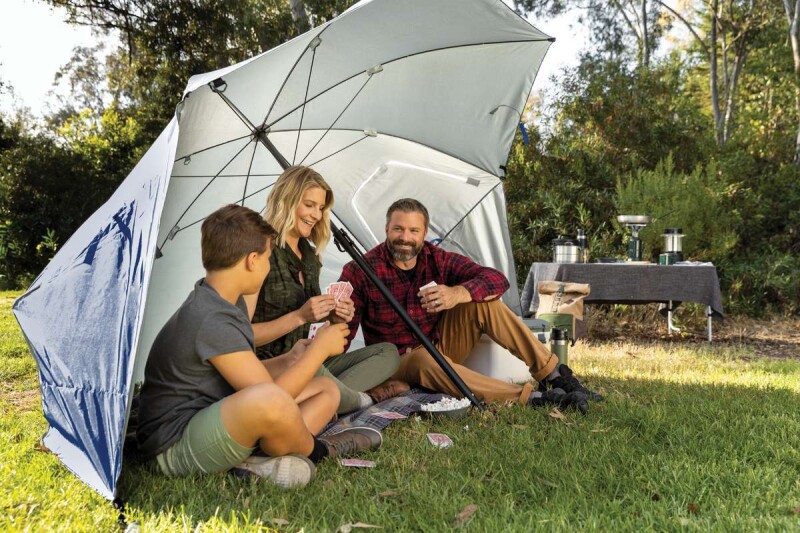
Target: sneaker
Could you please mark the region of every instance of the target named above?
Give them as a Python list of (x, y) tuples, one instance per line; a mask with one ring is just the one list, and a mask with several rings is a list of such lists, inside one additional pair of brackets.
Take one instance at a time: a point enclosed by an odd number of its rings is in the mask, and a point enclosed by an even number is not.
[(573, 408), (584, 414), (588, 414), (588, 405), (587, 396), (581, 392), (573, 392), (567, 393), (563, 390), (559, 388), (555, 388), (548, 391), (542, 392), (540, 396), (535, 397), (532, 395), (526, 404), (533, 407), (543, 407), (549, 405), (555, 405), (564, 408)]
[(283, 488), (288, 488), (305, 486), (315, 478), (315, 465), (306, 457), (293, 454), (279, 457), (269, 457), (254, 455), (249, 457), (231, 470), (232, 474), (242, 477), (250, 477), (254, 475)]
[(328, 452), (328, 456), (332, 458), (343, 457), (350, 457), (360, 452), (380, 447), (382, 443), (382, 436), (380, 432), (372, 428), (364, 427), (352, 427), (335, 434), (318, 438), (327, 446)]
[(546, 382), (546, 386), (549, 386), (554, 389), (558, 388), (567, 393), (576, 392), (581, 392), (589, 399), (595, 401), (601, 401), (603, 396), (586, 388), (573, 373), (573, 372), (566, 364), (560, 364), (557, 368), (560, 374), (560, 376)]

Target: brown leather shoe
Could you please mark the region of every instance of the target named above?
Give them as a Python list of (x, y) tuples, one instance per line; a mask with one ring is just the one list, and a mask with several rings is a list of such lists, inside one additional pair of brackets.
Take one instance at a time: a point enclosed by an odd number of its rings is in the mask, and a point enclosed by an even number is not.
[(365, 392), (377, 403), (399, 395), (410, 390), (409, 384), (403, 381), (392, 379), (390, 379)]
[(327, 446), (328, 452), (328, 457), (334, 458), (341, 457), (350, 457), (360, 452), (380, 447), (382, 443), (382, 436), (380, 432), (372, 428), (364, 427), (352, 427), (335, 434), (318, 438)]

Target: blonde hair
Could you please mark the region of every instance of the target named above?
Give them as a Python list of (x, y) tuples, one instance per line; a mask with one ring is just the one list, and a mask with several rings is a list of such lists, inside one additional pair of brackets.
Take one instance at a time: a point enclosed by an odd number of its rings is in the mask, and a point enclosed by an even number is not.
[(329, 214), (334, 202), (333, 191), (321, 175), (311, 168), (303, 166), (294, 166), (285, 170), (276, 181), (267, 199), (266, 208), (264, 219), (278, 231), (277, 245), (284, 246), (286, 239), (286, 235), (296, 226), (295, 211), (305, 192), (309, 189), (316, 187), (325, 190), (325, 203), (322, 210), (322, 219), (311, 229), (310, 240), (314, 245), (318, 256), (322, 254), (330, 239), (331, 235)]

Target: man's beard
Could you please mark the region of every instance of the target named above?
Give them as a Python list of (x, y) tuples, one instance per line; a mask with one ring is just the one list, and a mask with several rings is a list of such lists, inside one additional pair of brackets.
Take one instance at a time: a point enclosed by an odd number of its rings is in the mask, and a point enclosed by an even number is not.
[[(421, 252), (423, 245), (421, 241), (418, 246), (413, 242), (398, 239), (394, 241), (387, 240), (387, 246), (393, 259), (404, 263), (408, 262), (417, 256)], [(400, 249), (395, 246), (407, 245), (412, 247), (409, 249)]]

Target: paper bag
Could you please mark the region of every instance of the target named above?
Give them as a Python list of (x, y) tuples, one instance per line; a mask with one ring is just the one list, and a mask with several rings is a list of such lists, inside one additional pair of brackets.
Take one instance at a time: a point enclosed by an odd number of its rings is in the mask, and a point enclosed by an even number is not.
[(590, 293), (590, 285), (563, 281), (543, 281), (538, 284), (539, 299), (539, 303), (537, 311), (537, 316), (548, 313), (556, 313), (571, 314), (575, 318), (579, 320), (583, 320), (583, 301)]

